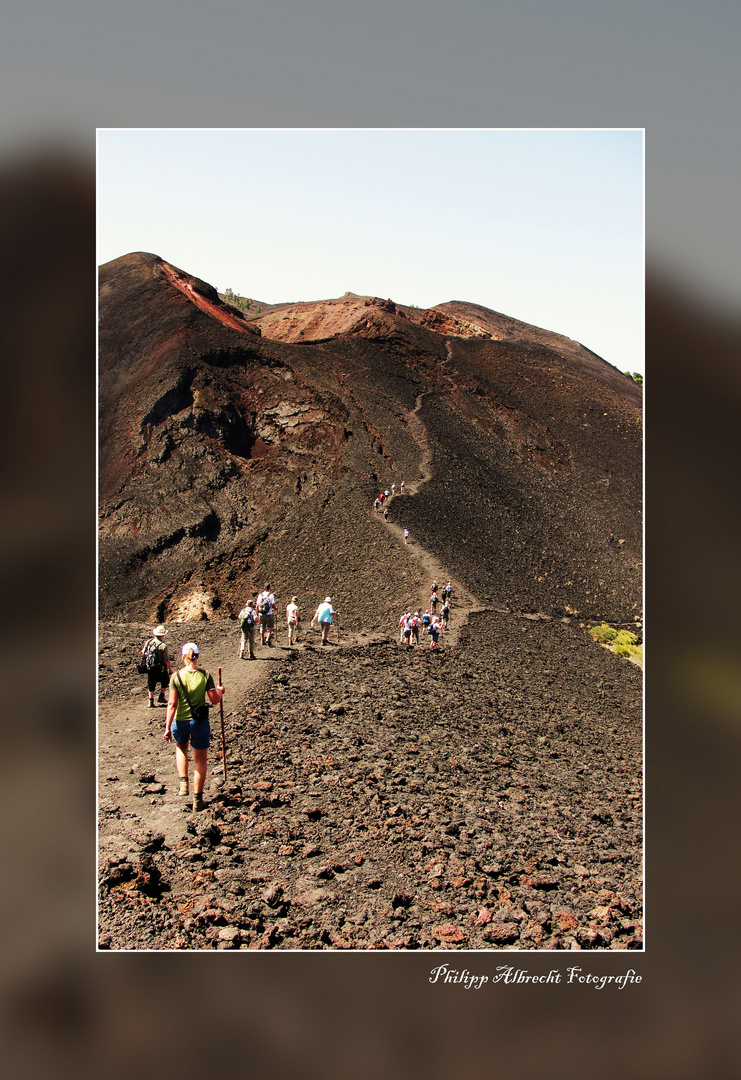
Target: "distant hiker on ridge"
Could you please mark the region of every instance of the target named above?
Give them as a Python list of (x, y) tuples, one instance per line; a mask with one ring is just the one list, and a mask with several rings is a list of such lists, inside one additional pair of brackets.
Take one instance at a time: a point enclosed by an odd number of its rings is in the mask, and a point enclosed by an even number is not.
[(317, 609), (314, 616), (311, 621), (311, 627), (313, 627), (315, 622), (319, 622), (321, 629), (321, 644), (326, 645), (332, 621), (332, 616), (339, 613), (332, 608), (331, 597), (327, 596), (324, 601)]
[(249, 660), (253, 660), (256, 658), (254, 652), (254, 643), (255, 631), (257, 623), (257, 615), (254, 601), (250, 599), (244, 609), (239, 613), (239, 617), (241, 630), (241, 637), (239, 651), (239, 658), (244, 658), (244, 653), (245, 647), (247, 647)]
[(297, 638), (298, 628), (300, 619), (297, 601), (297, 596), (293, 596), (290, 603), (286, 606), (286, 615), (288, 631), (288, 645), (291, 646)]
[(273, 645), (272, 638), (274, 627), (275, 596), (270, 590), (270, 583), (266, 583), (263, 590), (257, 597), (257, 607), (260, 617), (260, 626), (261, 644), (271, 646)]
[(441, 609), (441, 615), (444, 629), (447, 630), (449, 622), (450, 614), (450, 607), (449, 602), (446, 598)]

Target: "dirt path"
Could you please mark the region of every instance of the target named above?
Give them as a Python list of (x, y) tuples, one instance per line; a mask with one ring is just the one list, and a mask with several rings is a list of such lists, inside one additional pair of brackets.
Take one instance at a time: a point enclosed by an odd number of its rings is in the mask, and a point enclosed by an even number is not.
[[(410, 536), (408, 543), (404, 542), (404, 524), (385, 520), (382, 510), (376, 511), (371, 510), (371, 517), (384, 528), (404, 548), (404, 554), (420, 563), (424, 575), (429, 582), (437, 580), (441, 588), (450, 580), (452, 586), (451, 619), (445, 638), (445, 645), (456, 645), (460, 630), (471, 613), (485, 609), (485, 605), (461, 584), (439, 560), (423, 547), (418, 538)], [(397, 493), (388, 498), (383, 506), (394, 507), (394, 515), (398, 518), (403, 517), (404, 500), (408, 494), (417, 495), (422, 487), (432, 479), (432, 449), (425, 426), (419, 415), (426, 394), (421, 393), (416, 397), (415, 408), (406, 414), (406, 429), (420, 448), (421, 454), (418, 476), (412, 481), (405, 484), (405, 495)], [(422, 613), (429, 605), (429, 589), (425, 589), (417, 598), (416, 606)]]

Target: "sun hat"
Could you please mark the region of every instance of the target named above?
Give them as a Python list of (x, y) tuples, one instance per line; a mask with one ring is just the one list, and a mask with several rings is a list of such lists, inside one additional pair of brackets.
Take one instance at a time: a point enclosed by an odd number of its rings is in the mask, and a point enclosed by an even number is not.
[(296, 601), (297, 603), (297, 596), (293, 596), (291, 602), (295, 603)]
[(254, 607), (254, 600), (250, 599), (249, 599), (246, 606), (249, 607)]
[(197, 645), (192, 642), (188, 642), (183, 645), (181, 652), (182, 656), (185, 656), (188, 652), (192, 651), (193, 655), (195, 656), (199, 655), (199, 649)]
[(326, 598), (325, 596), (325, 603), (331, 603), (331, 597), (327, 596)]
[(163, 637), (166, 635), (167, 631), (164, 626), (165, 625), (160, 624), (153, 629), (152, 633), (154, 637)]

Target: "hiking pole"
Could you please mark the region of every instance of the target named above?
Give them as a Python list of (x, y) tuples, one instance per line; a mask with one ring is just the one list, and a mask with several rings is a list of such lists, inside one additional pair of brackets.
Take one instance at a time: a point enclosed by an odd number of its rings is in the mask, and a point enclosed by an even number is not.
[(338, 613), (337, 615), (338, 631), (338, 646), (340, 645), (341, 641), (340, 632), (341, 634), (341, 628), (340, 617)]
[[(225, 782), (227, 778), (227, 767), (226, 756), (225, 735), (223, 701), (223, 696), (219, 703), (220, 707), (221, 729), (222, 754), (224, 777)], [(222, 680), (221, 669), (219, 666), (218, 671), (218, 684), (222, 686)]]

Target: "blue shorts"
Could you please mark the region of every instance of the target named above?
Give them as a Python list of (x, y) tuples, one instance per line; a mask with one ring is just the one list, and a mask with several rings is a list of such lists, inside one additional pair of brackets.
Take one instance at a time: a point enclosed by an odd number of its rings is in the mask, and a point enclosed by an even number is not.
[(187, 747), (189, 740), (193, 749), (204, 750), (209, 749), (211, 732), (209, 720), (199, 722), (191, 721), (173, 722), (171, 732), (173, 740), (183, 749)]

